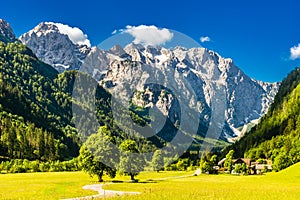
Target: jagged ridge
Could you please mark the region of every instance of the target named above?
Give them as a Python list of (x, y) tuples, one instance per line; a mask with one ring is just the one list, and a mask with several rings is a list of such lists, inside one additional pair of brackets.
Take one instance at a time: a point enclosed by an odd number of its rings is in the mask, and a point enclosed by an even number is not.
[[(92, 75), (97, 78), (102, 85), (108, 89), (116, 86), (126, 80), (131, 76), (139, 73), (142, 69), (141, 65), (153, 65), (160, 66), (162, 73), (166, 74), (169, 68), (175, 69), (179, 73), (184, 75), (194, 90), (203, 107), (201, 111), (201, 117), (206, 125), (206, 127), (209, 123), (211, 114), (211, 103), (216, 91), (211, 84), (212, 81), (219, 81), (225, 91), (226, 96), (225, 101), (226, 106), (225, 119), (225, 129), (222, 135), (223, 139), (233, 138), (241, 133), (236, 129), (259, 118), (266, 113), (278, 89), (279, 83), (266, 83), (252, 79), (242, 72), (234, 63), (230, 58), (223, 58), (215, 52), (204, 48), (195, 48), (187, 49), (183, 47), (177, 47), (171, 50), (161, 47), (144, 46), (137, 44), (129, 44), (123, 49), (119, 44), (107, 51), (94, 47), (90, 49), (85, 47), (83, 51), (81, 46), (73, 44), (67, 35), (61, 34), (54, 23), (41, 23), (37, 27), (20, 37), (21, 41), (29, 46), (36, 53), (39, 58), (53, 66), (60, 71), (67, 69), (79, 69)], [(176, 112), (170, 111), (174, 98), (158, 98), (160, 91), (149, 90), (145, 87), (138, 90), (145, 95), (133, 95), (132, 102), (137, 106), (144, 107), (156, 105), (162, 113), (170, 118), (174, 118)], [(155, 98), (141, 99), (137, 97), (146, 96), (156, 96)], [(166, 77), (166, 82), (175, 77)], [(130, 65), (135, 65), (138, 67), (133, 69)]]

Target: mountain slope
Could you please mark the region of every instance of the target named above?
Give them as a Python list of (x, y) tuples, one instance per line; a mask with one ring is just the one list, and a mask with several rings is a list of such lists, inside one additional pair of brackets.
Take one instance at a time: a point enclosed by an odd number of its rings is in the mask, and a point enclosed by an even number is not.
[[(19, 42), (10, 43), (8, 38), (2, 35), (6, 42), (0, 42), (0, 161), (3, 157), (10, 159), (17, 159), (15, 158), (34, 160), (63, 160), (72, 158), (78, 156), (80, 146), (86, 137), (98, 131), (98, 125), (105, 126), (114, 133), (118, 144), (128, 137), (121, 132), (115, 125), (113, 119), (110, 109), (111, 97), (97, 82), (88, 75), (73, 70), (69, 70), (59, 74), (55, 69), (39, 60), (29, 48)], [(82, 83), (88, 83), (95, 86), (96, 94), (92, 97), (95, 101), (95, 108), (89, 106), (88, 102), (82, 101), (72, 97), (73, 92), (83, 91), (85, 84), (79, 84), (75, 91), (73, 88), (75, 81)], [(159, 145), (161, 141), (157, 138), (153, 137), (151, 141), (139, 139), (139, 145), (141, 149), (150, 149), (155, 147), (154, 143)], [(145, 123), (143, 120), (133, 113), (129, 113), (140, 123)], [(89, 120), (89, 114), (96, 115), (95, 121)], [(86, 96), (80, 96), (75, 96), (80, 99), (89, 100)], [(73, 109), (80, 111), (74, 114)]]
[[(20, 43), (6, 43), (0, 42), (0, 156), (5, 156), (11, 158), (19, 158), (47, 160), (66, 159), (78, 156), (79, 151), (79, 147), (83, 141), (79, 136), (84, 134), (88, 135), (93, 133), (89, 132), (98, 130), (90, 126), (89, 122), (82, 118), (86, 116), (74, 116), (72, 112), (72, 105), (77, 107), (84, 111), (89, 109), (84, 106), (72, 100), (73, 85), (75, 78), (79, 76), (78, 72), (70, 71), (60, 74), (50, 66), (38, 60), (36, 56), (27, 47)], [(99, 121), (103, 125), (108, 125), (112, 127), (110, 119), (105, 117), (103, 113), (107, 114), (109, 97), (104, 89), (98, 88), (97, 97), (97, 109)], [(81, 121), (82, 126), (87, 128), (82, 128), (79, 132), (75, 126), (74, 120)]]
[[(58, 140), (57, 144), (61, 146), (56, 148), (58, 151), (56, 154), (55, 158), (61, 158), (71, 156), (76, 156), (76, 152), (78, 148), (77, 144), (72, 140), (76, 138), (76, 134), (68, 138), (65, 134), (64, 130), (70, 123), (67, 109), (64, 109), (63, 105), (59, 103), (61, 100), (59, 94), (62, 93), (57, 87), (54, 81), (58, 74), (52, 67), (39, 61), (33, 53), (25, 45), (18, 43), (11, 43), (5, 44), (0, 41), (0, 74), (1, 80), (0, 84), (1, 90), (1, 96), (0, 100), (1, 108), (1, 112), (8, 113), (16, 116), (20, 116), (22, 120), (18, 122), (25, 124), (29, 123), (36, 127), (38, 127), (42, 130), (52, 134), (54, 133), (54, 137)], [(4, 134), (6, 130), (2, 130), (2, 134)], [(18, 145), (14, 147), (18, 149)]]
[[(223, 133), (221, 138), (226, 139), (234, 137), (240, 133), (235, 129), (254, 120), (265, 114), (277, 91), (278, 83), (271, 84), (253, 80), (236, 67), (232, 60), (223, 58), (215, 52), (202, 48), (195, 48), (189, 49), (178, 47), (172, 50), (161, 47), (145, 47), (135, 44), (130, 44), (123, 49), (119, 46), (115, 46), (110, 51), (94, 50), (88, 54), (82, 66), (81, 70), (91, 74), (99, 80), (108, 90), (112, 90), (119, 85), (123, 85), (133, 80), (133, 77), (139, 78), (139, 75), (144, 73), (145, 66), (152, 66), (154, 72), (157, 65), (164, 76), (164, 80), (160, 80), (162, 85), (164, 85), (173, 80), (180, 85), (180, 80), (173, 79), (175, 75), (167, 75), (170, 68), (173, 69), (185, 77), (195, 92), (198, 98), (202, 103), (203, 109), (200, 114), (203, 121), (203, 125), (207, 127), (211, 117), (212, 103), (216, 94), (215, 84), (219, 83), (224, 87), (225, 97), (223, 100), (226, 105), (226, 109), (224, 114), (225, 122)], [(163, 101), (159, 97), (161, 91), (145, 87), (137, 91), (138, 95), (133, 95), (132, 103), (137, 106), (142, 107), (154, 105), (168, 118), (175, 118), (170, 114), (177, 114), (169, 109), (173, 102), (170, 98)], [(144, 96), (150, 96), (155, 98), (145, 99)], [(174, 111), (179, 108), (174, 107)]]
[(66, 75), (62, 76), (52, 67), (39, 60), (30, 49), (16, 40), (10, 26), (5, 22), (5, 26), (1, 26), (1, 33), (10, 33), (8, 34), (0, 34), (0, 36), (5, 39), (0, 43), (0, 116), (1, 120), (0, 127), (0, 156), (6, 156), (10, 158), (21, 158), (46, 160), (67, 159), (78, 155), (79, 147), (80, 143), (78, 139), (78, 135), (73, 123), (71, 122), (72, 118), (71, 108), (72, 106), (71, 97), (62, 86), (67, 80)]
[(282, 83), (276, 96), (273, 104), (268, 112), (253, 129), (237, 142), (228, 148), (235, 150), (237, 157), (248, 157), (254, 159), (265, 158), (272, 159), (274, 166), (273, 166), (275, 170), (280, 170), (300, 161), (300, 125), (300, 69), (297, 68), (289, 74)]
[[(177, 47), (173, 49), (166, 49), (162, 47), (143, 46), (138, 44), (130, 44), (123, 48), (119, 45), (114, 46), (111, 50), (102, 50), (95, 47), (82, 51), (80, 46), (73, 44), (69, 37), (61, 33), (55, 23), (40, 23), (37, 27), (21, 36), (20, 40), (27, 45), (37, 54), (38, 58), (48, 63), (61, 72), (66, 69), (78, 69), (91, 75), (97, 79), (106, 89), (111, 91), (115, 88), (133, 79), (130, 75), (137, 75), (143, 73), (143, 67), (147, 65), (154, 66), (159, 66), (162, 74), (167, 75), (170, 69), (174, 70), (186, 78), (196, 94), (199, 102), (203, 108), (200, 113), (202, 132), (202, 137), (207, 130), (212, 117), (212, 110), (217, 110), (212, 107), (217, 94), (222, 97), (222, 101), (225, 105), (225, 112), (221, 114), (225, 119), (222, 123), (223, 129), (221, 139), (230, 141), (241, 134), (238, 128), (258, 119), (266, 113), (277, 91), (279, 83), (266, 83), (252, 79), (241, 71), (234, 63), (231, 59), (223, 58), (215, 52), (204, 48), (196, 48), (188, 49), (181, 47)], [(177, 115), (178, 105), (171, 106), (175, 100), (171, 94), (167, 94), (170, 98), (160, 98), (161, 88), (148, 88), (146, 86), (135, 92), (131, 101), (133, 106), (140, 107), (146, 110), (154, 106), (158, 108), (161, 113), (176, 122), (175, 115)], [(174, 79), (174, 75), (169, 74), (161, 84), (165, 85)], [(222, 87), (224, 91), (216, 91), (217, 87)], [(142, 98), (146, 96), (152, 96), (152, 99)], [(176, 84), (180, 84), (180, 80), (175, 80)], [(130, 65), (138, 67), (133, 69)]]

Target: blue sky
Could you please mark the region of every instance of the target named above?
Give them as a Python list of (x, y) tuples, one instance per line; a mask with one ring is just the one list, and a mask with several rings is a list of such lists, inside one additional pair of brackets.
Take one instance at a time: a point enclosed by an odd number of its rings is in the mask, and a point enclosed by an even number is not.
[[(155, 25), (156, 27), (172, 29), (185, 34), (197, 41), (204, 47), (214, 50), (224, 57), (229, 57), (249, 76), (256, 79), (270, 82), (282, 80), (291, 70), (300, 65), (300, 60), (297, 56), (300, 49), (296, 48), (300, 42), (299, 12), (300, 4), (297, 0), (273, 1), (229, 1), (207, 1), (160, 1), (156, 0), (148, 1), (82, 1), (78, 2), (74, 1), (55, 0), (49, 1), (22, 1), (16, 0), (1, 2), (1, 8), (0, 17), (10, 23), (17, 36), (28, 31), (43, 21), (48, 21), (58, 22), (72, 26), (78, 27), (86, 34), (93, 45), (97, 45), (111, 36), (114, 30), (124, 29), (128, 25), (134, 26), (145, 25)], [(292, 61), (290, 51), (291, 47), (295, 47), (294, 53), (296, 57)], [(209, 37), (210, 41), (201, 43), (200, 37)]]

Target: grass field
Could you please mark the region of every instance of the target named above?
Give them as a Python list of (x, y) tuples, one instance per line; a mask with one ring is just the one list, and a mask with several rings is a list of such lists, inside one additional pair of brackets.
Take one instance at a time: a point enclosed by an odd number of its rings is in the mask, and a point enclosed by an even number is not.
[(14, 174), (0, 174), (0, 199), (44, 199), (57, 199), (75, 197), (85, 196), (89, 195), (98, 194), (94, 191), (84, 190), (83, 191), (82, 186), (89, 184), (94, 184), (96, 180), (92, 178), (88, 175), (81, 172), (51, 172), (47, 173), (36, 173)]
[[(283, 200), (288, 199), (300, 199), (300, 163), (278, 173), (270, 173), (266, 175), (246, 176), (218, 175), (202, 175), (195, 177), (191, 177), (179, 179), (173, 179), (154, 182), (142, 183), (121, 183), (104, 186), (104, 189), (142, 192), (142, 195), (130, 196), (130, 199), (136, 200), (139, 199), (147, 200), (178, 199), (231, 199), (266, 199), (270, 200), (277, 199)], [(129, 199), (129, 197), (123, 196), (111, 198), (114, 199)]]
[[(113, 190), (132, 191), (142, 192), (142, 195), (113, 197), (112, 200), (125, 199), (161, 200), (164, 199), (184, 199), (188, 200), (193, 199), (278, 199), (282, 200), (289, 199), (300, 199), (300, 163), (278, 173), (270, 173), (266, 175), (248, 176), (216, 175), (203, 175), (190, 177), (176, 178), (178, 176), (183, 176), (191, 174), (193, 172), (144, 172), (137, 176), (139, 183), (128, 183), (129, 177), (123, 177), (119, 176), (114, 179), (125, 181), (124, 183), (116, 183), (104, 186), (105, 189)], [(82, 185), (94, 184), (96, 180), (81, 172), (62, 172), (60, 173), (43, 173), (21, 174), (0, 174), (0, 199), (56, 199), (76, 197), (97, 194), (92, 191), (86, 191), (82, 189)]]

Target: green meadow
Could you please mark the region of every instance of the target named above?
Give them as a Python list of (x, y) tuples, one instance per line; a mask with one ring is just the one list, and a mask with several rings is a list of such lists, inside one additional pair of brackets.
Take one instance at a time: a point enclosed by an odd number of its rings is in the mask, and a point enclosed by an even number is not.
[(96, 194), (96, 192), (82, 189), (83, 186), (89, 184), (94, 184), (97, 180), (92, 178), (88, 175), (82, 172), (46, 172), (44, 173), (36, 173), (4, 174), (0, 174), (0, 199), (42, 199), (58, 199), (75, 197), (86, 196)]
[[(211, 175), (189, 176), (192, 172), (143, 172), (137, 176), (139, 183), (129, 183), (129, 177), (123, 176), (117, 176), (114, 180), (120, 181), (120, 183), (105, 184), (104, 189), (108, 190), (129, 191), (142, 192), (138, 195), (111, 197), (112, 200), (125, 199), (161, 200), (170, 199), (228, 199), (278, 199), (282, 200), (289, 199), (300, 199), (300, 162), (283, 171), (276, 173), (269, 173), (265, 175), (238, 176), (232, 175)], [(96, 183), (96, 179), (90, 177), (82, 172), (61, 172), (57, 173), (41, 173), (19, 174), (0, 174), (0, 199), (58, 199), (85, 196), (96, 194), (94, 191), (83, 190), (82, 186)], [(109, 177), (105, 177), (109, 183)]]
[[(142, 192), (142, 195), (130, 196), (130, 199), (136, 200), (141, 199), (145, 200), (182, 199), (231, 199), (269, 199), (278, 199), (282, 200), (289, 199), (300, 199), (300, 163), (299, 163), (287, 169), (277, 173), (271, 173), (264, 175), (238, 176), (230, 175), (203, 175), (191, 177), (165, 180), (153, 182), (137, 183), (119, 183), (105, 186), (104, 188), (110, 190), (133, 191)], [(129, 199), (125, 196), (111, 198), (114, 199)]]

